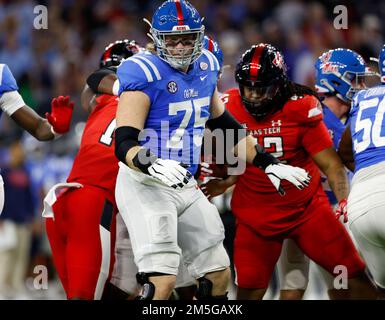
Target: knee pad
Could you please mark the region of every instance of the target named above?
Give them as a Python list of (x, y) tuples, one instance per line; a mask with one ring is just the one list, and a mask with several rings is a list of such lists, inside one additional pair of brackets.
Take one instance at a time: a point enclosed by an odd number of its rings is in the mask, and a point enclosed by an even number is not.
[(138, 282), (143, 288), (142, 292), (143, 291), (142, 295), (140, 295), (134, 300), (152, 300), (154, 296), (155, 292), (155, 286), (150, 280), (149, 282), (149, 277), (158, 276), (168, 276), (169, 274), (153, 272), (154, 273), (148, 273), (140, 272), (136, 274), (137, 283)]
[(230, 266), (230, 261), (227, 253), (221, 242), (215, 246), (208, 249), (202, 252), (189, 263), (188, 262), (188, 267), (189, 272), (194, 278), (198, 279), (204, 276), (206, 273), (223, 270)]
[(198, 287), (196, 291), (195, 297), (199, 300), (228, 300), (227, 296), (228, 292), (227, 292), (223, 295), (217, 296), (213, 296), (212, 293), (212, 289), (213, 285), (212, 281), (204, 277), (200, 277), (202, 278), (197, 279), (198, 283)]

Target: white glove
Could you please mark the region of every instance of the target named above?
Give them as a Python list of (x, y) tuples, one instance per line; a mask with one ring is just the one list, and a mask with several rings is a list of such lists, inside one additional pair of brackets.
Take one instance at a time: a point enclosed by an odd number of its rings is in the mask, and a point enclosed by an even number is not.
[(301, 190), (309, 185), (311, 177), (309, 175), (304, 169), (287, 165), (280, 163), (275, 164), (271, 164), (265, 168), (265, 172), (268, 176), (270, 180), (281, 196), (285, 196), (285, 192), (281, 186), (281, 180), (283, 179), (287, 180), (293, 184), (299, 189)]
[(166, 185), (175, 189), (179, 188), (183, 188), (189, 181), (192, 176), (192, 174), (183, 167), (182, 167), (178, 161), (172, 160), (157, 159), (148, 169), (149, 174), (153, 177), (159, 180)]

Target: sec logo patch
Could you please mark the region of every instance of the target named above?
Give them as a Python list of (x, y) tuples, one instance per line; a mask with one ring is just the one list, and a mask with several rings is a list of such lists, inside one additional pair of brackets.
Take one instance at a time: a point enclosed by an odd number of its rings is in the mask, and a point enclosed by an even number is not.
[(169, 92), (173, 94), (177, 92), (178, 91), (178, 87), (176, 82), (172, 81), (171, 81), (167, 84), (167, 88)]

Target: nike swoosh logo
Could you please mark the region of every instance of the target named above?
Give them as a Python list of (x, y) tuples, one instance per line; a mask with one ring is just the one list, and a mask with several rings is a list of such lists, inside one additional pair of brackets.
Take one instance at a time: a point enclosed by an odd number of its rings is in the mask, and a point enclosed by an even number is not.
[(200, 79), (202, 81), (206, 79), (207, 75), (203, 76), (201, 76)]

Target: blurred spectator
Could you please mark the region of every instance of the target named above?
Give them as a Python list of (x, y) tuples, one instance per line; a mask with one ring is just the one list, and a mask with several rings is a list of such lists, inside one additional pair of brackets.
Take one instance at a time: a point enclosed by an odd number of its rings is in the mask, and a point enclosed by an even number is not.
[(29, 252), (31, 240), (31, 224), (34, 213), (34, 206), (29, 175), (24, 165), (25, 156), (21, 143), (17, 141), (10, 146), (9, 166), (2, 170), (2, 175), (4, 180), (5, 198), (5, 203), (3, 212), (0, 218), (0, 243), (4, 243), (0, 248), (0, 295), (8, 298), (19, 297), (25, 290), (25, 282), (26, 272), (29, 261)]
[[(0, 4), (0, 62), (8, 64), (19, 82), (23, 96), (33, 106), (40, 106), (38, 113), (43, 114), (48, 109), (51, 96), (68, 93), (77, 102), (87, 75), (96, 68), (100, 53), (107, 44), (120, 38), (128, 38), (135, 39), (144, 45), (151, 40), (147, 37), (148, 27), (141, 18), (151, 19), (152, 12), (163, 0), (133, 0), (126, 2), (115, 0), (83, 0), (75, 1), (61, 0), (55, 1), (49, 0), (42, 2), (48, 7), (48, 29), (37, 30), (33, 28), (34, 6), (41, 3), (30, 0), (2, 0)], [(205, 18), (206, 32), (219, 41), (224, 51), (225, 64), (235, 65), (246, 48), (255, 43), (266, 42), (274, 44), (284, 52), (289, 66), (289, 73), (296, 81), (307, 84), (311, 84), (310, 68), (320, 52), (335, 47), (351, 47), (363, 55), (366, 60), (371, 55), (376, 55), (383, 42), (383, 19), (385, 15), (385, 4), (372, 0), (364, 1), (314, 1), (310, 2), (302, 0), (271, 1), (253, 0), (191, 0)], [(339, 4), (346, 4), (349, 11), (348, 30), (336, 30), (333, 26), (333, 7)], [(223, 90), (236, 84), (229, 73), (222, 83)], [(86, 114), (75, 108), (74, 122), (85, 121)]]

